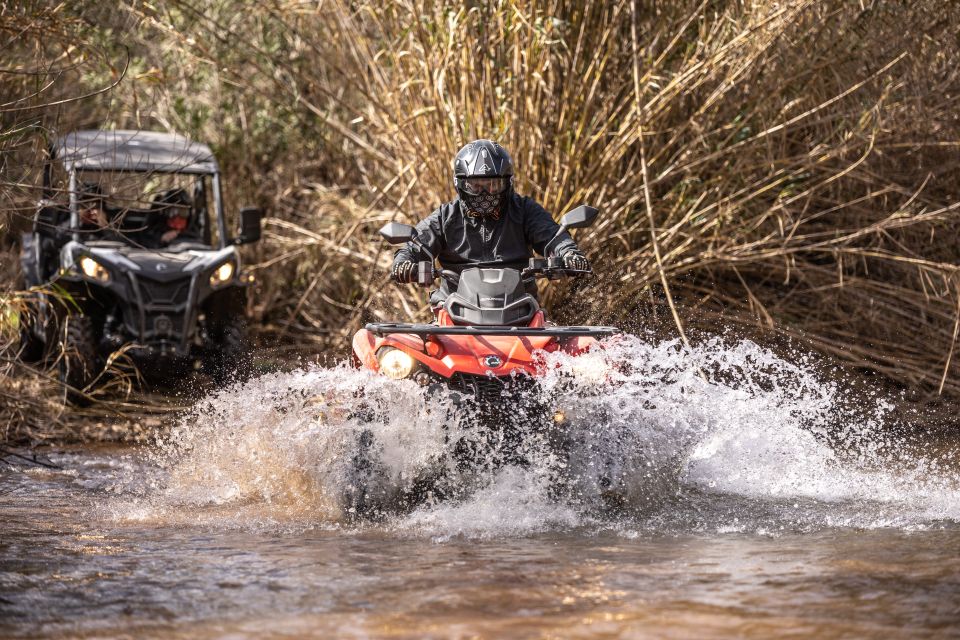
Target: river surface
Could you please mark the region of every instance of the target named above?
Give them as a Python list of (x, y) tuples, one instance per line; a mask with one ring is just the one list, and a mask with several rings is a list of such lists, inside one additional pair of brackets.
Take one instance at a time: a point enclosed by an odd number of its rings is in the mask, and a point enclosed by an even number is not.
[[(631, 339), (611, 347), (588, 368), (558, 359), (543, 383), (541, 403), (563, 411), (571, 458), (561, 464), (541, 446), (532, 447), (523, 463), (499, 462), (467, 470), (449, 467), (448, 482), (458, 490), (407, 504), (401, 498), (426, 468), (437, 467), (475, 420), (451, 398), (340, 367), (270, 375), (210, 397), (174, 424), (151, 446), (59, 448), (41, 452), (49, 468), (11, 459), (0, 467), (0, 637), (141, 638), (497, 638), (960, 637), (960, 475), (953, 443), (939, 438), (935, 444), (890, 423), (884, 399), (852, 394), (801, 356), (785, 361), (750, 343), (713, 343), (689, 352), (675, 345)], [(373, 514), (350, 513), (358, 435), (372, 432), (381, 503)]]

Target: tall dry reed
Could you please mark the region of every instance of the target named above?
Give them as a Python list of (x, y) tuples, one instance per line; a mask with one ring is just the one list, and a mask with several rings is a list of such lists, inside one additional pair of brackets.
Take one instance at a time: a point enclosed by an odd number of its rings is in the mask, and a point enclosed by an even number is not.
[[(391, 254), (373, 232), (391, 218), (413, 222), (453, 195), (449, 159), (462, 143), (476, 137), (497, 138), (512, 151), (518, 170), (517, 186), (556, 213), (585, 201), (604, 210), (600, 224), (578, 237), (599, 272), (590, 287), (553, 287), (545, 297), (559, 318), (611, 322), (693, 338), (693, 330), (733, 329), (771, 341), (790, 337), (924, 396), (957, 397), (960, 385), (956, 344), (960, 319), (960, 281), (956, 275), (958, 92), (960, 6), (929, 0), (907, 3), (836, 0), (708, 0), (583, 2), (516, 0), (469, 4), (426, 0), (245, 3), (238, 0), (81, 4), (75, 15), (96, 29), (110, 64), (130, 53), (130, 71), (120, 85), (86, 107), (99, 125), (173, 129), (213, 142), (224, 166), (231, 211), (251, 200), (268, 208), (264, 242), (248, 253), (260, 282), (250, 311), (262, 322), (264, 341), (346, 355), (350, 333), (368, 318), (421, 318), (426, 306), (421, 292), (384, 285)], [(85, 81), (103, 87), (113, 74), (103, 69)]]
[[(576, 313), (641, 328), (660, 310), (681, 336), (689, 323), (708, 328), (732, 323), (790, 336), (917, 390), (960, 392), (955, 349), (958, 323), (956, 150), (959, 130), (954, 105), (958, 91), (956, 27), (960, 25), (960, 8), (937, 2), (896, 3), (796, 0), (789, 2), (633, 2), (591, 3), (510, 1), (471, 4), (408, 0), (389, 4), (329, 2), (318, 8), (278, 4), (251, 19), (284, 33), (283, 45), (271, 53), (269, 37), (250, 44), (257, 66), (240, 68), (233, 80), (275, 98), (329, 140), (328, 162), (343, 164), (345, 177), (357, 180), (362, 201), (398, 212), (399, 218), (412, 222), (452, 195), (449, 159), (462, 143), (476, 137), (496, 137), (513, 152), (519, 171), (518, 187), (557, 213), (584, 201), (604, 210), (603, 222), (581, 239), (598, 269), (597, 289), (551, 291), (548, 300), (558, 306), (581, 299)], [(395, 290), (374, 287), (362, 291), (363, 278), (325, 279), (321, 276), (290, 312), (321, 319), (324, 326), (342, 326), (342, 338), (356, 327), (357, 316), (336, 305), (383, 309), (409, 316), (422, 308), (422, 297), (398, 300)], [(369, 231), (384, 215), (379, 213), (323, 248), (309, 265), (319, 275), (345, 264), (349, 273), (363, 272), (374, 254), (382, 275), (388, 256), (356, 244), (355, 230)], [(299, 232), (277, 221), (276, 233), (295, 243)]]

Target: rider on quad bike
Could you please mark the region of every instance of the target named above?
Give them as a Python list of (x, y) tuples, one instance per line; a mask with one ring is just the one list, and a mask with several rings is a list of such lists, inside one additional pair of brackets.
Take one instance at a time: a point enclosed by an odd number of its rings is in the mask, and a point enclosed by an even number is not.
[[(495, 142), (481, 138), (469, 143), (459, 150), (453, 161), (454, 183), (458, 198), (442, 205), (416, 226), (417, 237), (422, 246), (439, 260), (441, 268), (459, 273), (470, 267), (524, 268), (532, 256), (531, 248), (545, 257), (552, 248), (553, 255), (559, 257), (566, 268), (581, 271), (589, 271), (589, 263), (568, 233), (564, 232), (557, 236), (560, 227), (543, 207), (531, 198), (518, 195), (513, 189), (514, 166), (508, 151)], [(417, 282), (418, 261), (426, 259), (421, 251), (411, 242), (396, 252), (392, 272), (393, 278), (400, 283)], [(438, 308), (452, 291), (450, 282), (443, 279), (439, 290), (432, 292), (430, 302), (434, 309)], [(531, 295), (537, 295), (535, 283), (531, 282)]]
[[(599, 340), (620, 333), (615, 326), (558, 326), (548, 322), (536, 296), (536, 280), (583, 276), (591, 272), (590, 265), (566, 230), (590, 227), (600, 210), (583, 204), (569, 211), (557, 223), (537, 202), (512, 192), (513, 165), (507, 151), (490, 140), (477, 140), (463, 147), (453, 160), (457, 199), (440, 207), (415, 227), (391, 221), (379, 233), (389, 243), (403, 246), (395, 255), (392, 277), (399, 282), (431, 287), (439, 277), (442, 286), (430, 296), (436, 320), (431, 324), (385, 322), (368, 323), (353, 336), (353, 364), (393, 379), (413, 381), (431, 393), (441, 393), (437, 416), (445, 433), (445, 453), (412, 474), (412, 484), (397, 487), (400, 505), (412, 506), (427, 497), (456, 495), (464, 478), (481, 477), (489, 470), (508, 465), (538, 465), (556, 491), (564, 491), (566, 462), (575, 438), (560, 399), (550, 390), (541, 388), (539, 381), (556, 368), (546, 361), (552, 352), (565, 356), (560, 364), (573, 374), (577, 367), (598, 359), (588, 353), (603, 348)], [(350, 514), (372, 513), (390, 501), (376, 424), (390, 409), (373, 402), (357, 413), (359, 424), (356, 452), (348, 462), (349, 482), (342, 498)]]

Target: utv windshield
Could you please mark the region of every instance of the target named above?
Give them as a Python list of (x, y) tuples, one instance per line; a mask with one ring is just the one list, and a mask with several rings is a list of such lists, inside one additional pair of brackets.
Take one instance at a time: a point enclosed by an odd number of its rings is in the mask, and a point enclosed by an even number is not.
[(212, 183), (216, 176), (197, 174), (178, 174), (146, 172), (88, 171), (77, 171), (72, 193), (69, 177), (65, 176), (54, 185), (54, 199), (65, 202), (72, 212), (70, 228), (79, 234), (82, 241), (111, 241), (154, 249), (161, 249), (187, 245), (210, 247), (219, 242), (217, 225), (211, 223), (211, 212), (215, 211)]
[(225, 241), (223, 215), (220, 202), (218, 165), (209, 147), (177, 134), (126, 130), (87, 130), (70, 133), (56, 140), (50, 147), (51, 160), (44, 175), (45, 197), (53, 208), (69, 218), (67, 225), (77, 240), (121, 242), (151, 248), (164, 248), (189, 245), (222, 246)]

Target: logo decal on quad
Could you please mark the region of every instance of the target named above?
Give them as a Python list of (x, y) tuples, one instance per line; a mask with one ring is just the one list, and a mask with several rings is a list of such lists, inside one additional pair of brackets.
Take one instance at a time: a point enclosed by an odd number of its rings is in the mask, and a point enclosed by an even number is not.
[(496, 368), (502, 365), (502, 361), (501, 358), (495, 355), (487, 355), (484, 359), (484, 364), (488, 367), (492, 368)]
[(155, 269), (158, 271), (164, 271), (167, 269), (167, 265), (163, 263), (159, 263), (155, 265)]

